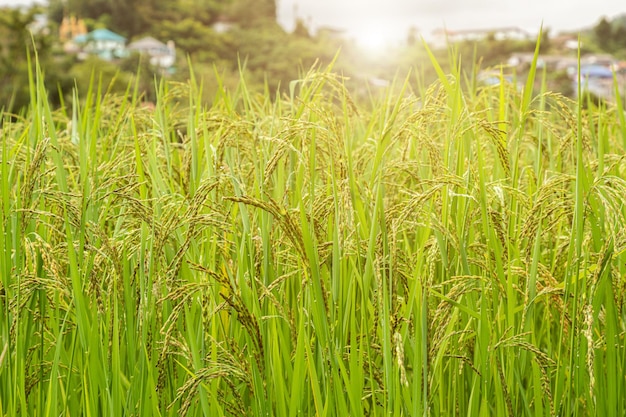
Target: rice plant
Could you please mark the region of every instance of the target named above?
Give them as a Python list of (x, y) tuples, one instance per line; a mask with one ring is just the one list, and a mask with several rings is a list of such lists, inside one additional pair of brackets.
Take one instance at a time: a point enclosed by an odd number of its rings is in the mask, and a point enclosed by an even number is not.
[(257, 416), (549, 416), (622, 415), (626, 411), (625, 370), (626, 212), (626, 127), (621, 106), (587, 107), (548, 91), (533, 92), (534, 69), (521, 92), (511, 83), (479, 88), (459, 71), (445, 72), (433, 61), (440, 76), (436, 83), (416, 93), (409, 77), (369, 103), (356, 102), (332, 69), (315, 68), (290, 85), (289, 93), (278, 97), (249, 91), (243, 78), (236, 90), (221, 88), (210, 106), (201, 103), (202, 87), (193, 79), (187, 84), (160, 84), (155, 108), (143, 106), (132, 85), (124, 97), (109, 95), (95, 76), (84, 101), (75, 100), (68, 111), (50, 109), (40, 73), (31, 77), (31, 110), (1, 127), (0, 271), (0, 415)]

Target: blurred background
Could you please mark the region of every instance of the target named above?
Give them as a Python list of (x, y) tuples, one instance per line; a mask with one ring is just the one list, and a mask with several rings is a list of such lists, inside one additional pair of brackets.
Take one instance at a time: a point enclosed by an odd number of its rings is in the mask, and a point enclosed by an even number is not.
[[(617, 1), (592, 2), (576, 0), (565, 1), (457, 0), (346, 0), (339, 2), (331, 0), (52, 0), (37, 3), (21, 0), (5, 0), (0, 2), (0, 105), (5, 112), (20, 113), (29, 103), (28, 68), (36, 50), (52, 103), (60, 108), (72, 100), (74, 86), (82, 97), (93, 76), (108, 91), (124, 93), (131, 82), (139, 88), (143, 102), (152, 103), (159, 80), (186, 82), (192, 75), (202, 84), (203, 100), (209, 105), (220, 87), (233, 87), (243, 78), (252, 92), (287, 93), (291, 81), (299, 78), (314, 64), (323, 67), (333, 62), (333, 70), (346, 77), (346, 84), (357, 98), (372, 95), (411, 73), (409, 81), (413, 88), (422, 89), (434, 80), (436, 75), (429, 61), (425, 45), (429, 47), (446, 71), (453, 62), (459, 62), (470, 83), (487, 85), (522, 80), (531, 62), (537, 39), (541, 38), (539, 64), (551, 89), (572, 97), (577, 94), (577, 79), (580, 71), (585, 89), (600, 100), (615, 100), (615, 84), (623, 91), (626, 68), (626, 7)], [(582, 56), (580, 69), (577, 58), (579, 47)]]

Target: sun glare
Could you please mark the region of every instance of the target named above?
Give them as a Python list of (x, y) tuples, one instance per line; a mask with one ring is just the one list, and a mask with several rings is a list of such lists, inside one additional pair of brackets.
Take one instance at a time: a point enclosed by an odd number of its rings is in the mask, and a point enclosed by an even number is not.
[(391, 31), (380, 28), (372, 28), (358, 31), (354, 33), (354, 37), (359, 47), (360, 47), (369, 54), (378, 55), (387, 51), (393, 46), (394, 41), (394, 37)]

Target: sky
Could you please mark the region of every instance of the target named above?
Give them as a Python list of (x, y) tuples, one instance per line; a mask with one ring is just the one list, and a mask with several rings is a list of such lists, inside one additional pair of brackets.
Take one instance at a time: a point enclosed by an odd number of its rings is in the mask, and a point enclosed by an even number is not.
[[(612, 17), (626, 12), (626, 1), (621, 0), (422, 0), (277, 0), (279, 21), (288, 31), (293, 27), (296, 16), (302, 18), (314, 29), (323, 25), (345, 30), (347, 35), (355, 39), (364, 46), (379, 47), (395, 43), (405, 39), (411, 26), (417, 28), (426, 39), (434, 29), (445, 27), (450, 30), (461, 29), (488, 29), (514, 26), (533, 32), (537, 32), (542, 23), (554, 34), (560, 31), (573, 30), (590, 27), (596, 24), (602, 16)], [(0, 0), (0, 5), (30, 4), (34, 0)]]
[(591, 27), (597, 23), (602, 16), (612, 17), (626, 12), (626, 1), (621, 0), (425, 0), (278, 0), (279, 20), (286, 28), (293, 27), (294, 11), (313, 27), (330, 26), (346, 30), (349, 35), (366, 46), (374, 46), (406, 39), (410, 27), (416, 27), (426, 39), (434, 29), (445, 27), (450, 30), (461, 29), (488, 29), (514, 26), (536, 33), (543, 23), (544, 28), (550, 28), (552, 34), (564, 31)]

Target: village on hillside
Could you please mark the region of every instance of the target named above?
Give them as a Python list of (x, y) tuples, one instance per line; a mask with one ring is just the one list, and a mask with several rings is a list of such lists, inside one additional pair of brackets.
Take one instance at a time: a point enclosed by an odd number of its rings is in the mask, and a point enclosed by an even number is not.
[(145, 36), (128, 43), (125, 37), (106, 28), (101, 28), (88, 32), (84, 21), (73, 16), (64, 18), (59, 28), (59, 40), (63, 45), (63, 50), (69, 54), (75, 54), (78, 59), (84, 59), (91, 55), (95, 56), (103, 60), (110, 61), (126, 57), (133, 53), (147, 56), (151, 65), (161, 69), (172, 69), (176, 61), (176, 51), (174, 41), (169, 40), (165, 43), (150, 36)]
[[(616, 87), (623, 97), (626, 91), (626, 62), (606, 53), (583, 53), (578, 61), (579, 38), (577, 34), (564, 34), (549, 40), (554, 49), (561, 53), (541, 54), (537, 57), (537, 69), (567, 75), (571, 88), (571, 94), (575, 95), (578, 89), (579, 71), (581, 84), (584, 90), (600, 98), (611, 101), (615, 99)], [(537, 34), (533, 34), (516, 27), (497, 28), (499, 29), (451, 30), (436, 30), (433, 34), (433, 45), (442, 48), (451, 43), (472, 42), (480, 42), (490, 39), (498, 41), (515, 40), (533, 41), (537, 38)], [(534, 52), (512, 52), (503, 64), (506, 69), (508, 80), (512, 79), (511, 72), (522, 73), (530, 67), (534, 58)], [(479, 75), (480, 80), (486, 84), (496, 84), (500, 82), (500, 70), (484, 70)]]
[[(166, 71), (173, 71), (176, 61), (176, 53), (175, 40), (162, 41), (150, 36), (141, 37), (130, 42), (123, 36), (104, 27), (88, 32), (84, 20), (72, 16), (64, 18), (59, 28), (58, 38), (67, 54), (76, 54), (78, 59), (84, 59), (91, 55), (103, 60), (112, 61), (126, 57), (133, 53), (148, 57), (150, 64), (156, 68)], [(618, 91), (623, 91), (626, 84), (626, 61), (621, 61), (608, 54), (585, 54), (580, 59), (580, 73), (584, 88), (598, 97), (613, 100), (616, 92), (614, 81), (618, 81)], [(479, 42), (491, 39), (497, 41), (534, 41), (537, 35), (515, 27), (463, 30), (450, 30), (440, 29), (433, 31), (430, 38), (433, 48), (445, 48), (451, 44), (466, 42)], [(558, 45), (562, 54), (539, 55), (536, 67), (550, 71), (564, 72), (570, 77), (573, 89), (576, 90), (578, 85), (578, 68), (579, 64), (576, 54), (579, 46), (577, 34), (562, 35), (552, 39), (552, 43)], [(505, 63), (509, 71), (523, 71), (531, 65), (534, 53), (515, 53), (510, 55)], [(225, 33), (235, 26), (226, 19), (220, 19), (211, 27), (218, 33)], [(499, 83), (499, 77), (488, 70), (479, 74), (479, 79), (486, 84)], [(322, 27), (321, 31), (336, 37), (344, 36), (342, 30)]]
[[(152, 23), (143, 29), (121, 32), (115, 29), (110, 16), (86, 19), (64, 8), (62, 17), (52, 21), (50, 12), (44, 9), (33, 15), (27, 26), (30, 33), (46, 35), (57, 59), (69, 59), (76, 63), (100, 61), (111, 67), (123, 66), (125, 71), (132, 71), (132, 57), (141, 57), (141, 61), (148, 64), (154, 74), (167, 77), (185, 77), (187, 62), (197, 66), (230, 63), (230, 71), (236, 72), (241, 64), (254, 74), (261, 85), (268, 79), (273, 88), (286, 85), (296, 77), (301, 68), (319, 61), (330, 62), (338, 50), (343, 50), (335, 66), (352, 80), (365, 80), (372, 89), (390, 85), (394, 72), (416, 65), (427, 65), (427, 55), (416, 50), (422, 49), (421, 39), (425, 39), (430, 48), (440, 52), (437, 56), (445, 61), (449, 46), (469, 54), (476, 48), (483, 69), (477, 75), (477, 82), (491, 86), (505, 80), (522, 80), (533, 60), (533, 51), (538, 35), (517, 27), (499, 27), (455, 30), (451, 29), (438, 29), (428, 34), (410, 32), (405, 43), (391, 46), (387, 54), (373, 58), (340, 28), (324, 26), (308, 27), (302, 19), (297, 19), (293, 32), (288, 33), (277, 24), (271, 7), (264, 24), (250, 22), (254, 17), (247, 8), (227, 13), (218, 11), (211, 17), (187, 17), (179, 22)], [(542, 45), (536, 67), (547, 74), (550, 88), (574, 98), (577, 94), (580, 77), (582, 89), (600, 99), (614, 101), (617, 91), (623, 98), (626, 85), (626, 46), (614, 42), (616, 54), (611, 53), (604, 43), (602, 20), (596, 27), (586, 30), (587, 35), (579, 38), (579, 33), (542, 34)], [(607, 32), (614, 37), (622, 37), (618, 29)], [(5, 30), (5, 38), (13, 36)], [(580, 49), (580, 63), (577, 57)]]

